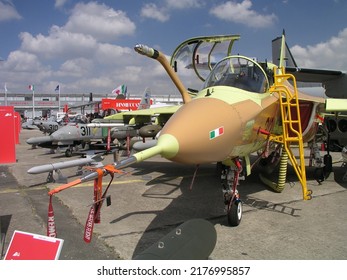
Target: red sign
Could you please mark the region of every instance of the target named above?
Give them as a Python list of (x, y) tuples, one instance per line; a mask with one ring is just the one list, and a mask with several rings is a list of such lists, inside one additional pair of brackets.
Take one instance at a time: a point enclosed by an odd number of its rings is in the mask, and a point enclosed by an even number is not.
[(131, 99), (133, 100), (127, 99), (102, 99), (102, 109), (105, 110), (109, 109), (122, 110), (129, 110), (127, 111), (133, 110), (137, 110), (138, 107), (141, 100), (139, 99)]
[(54, 260), (58, 259), (63, 244), (63, 240), (55, 238), (24, 232), (19, 231), (15, 230), (13, 235), (6, 254), (5, 256), (5, 260)]
[[(113, 109), (123, 111), (128, 111), (137, 110), (141, 101), (141, 99), (102, 99), (102, 110)], [(152, 100), (150, 100), (150, 104), (152, 104)]]
[(12, 163), (16, 162), (16, 152), (15, 148), (16, 138), (16, 131), (15, 114), (13, 106), (0, 106), (0, 125), (2, 133), (0, 139), (0, 163)]

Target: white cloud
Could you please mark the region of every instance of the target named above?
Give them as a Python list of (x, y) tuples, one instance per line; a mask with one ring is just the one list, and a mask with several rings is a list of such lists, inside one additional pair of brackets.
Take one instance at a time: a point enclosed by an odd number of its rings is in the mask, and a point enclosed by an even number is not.
[(63, 28), (65, 30), (72, 33), (81, 33), (85, 35), (89, 35), (98, 40), (106, 42), (113, 41), (119, 37), (125, 35), (133, 34), (136, 28), (135, 24), (129, 19), (123, 11), (117, 11), (102, 4), (98, 4), (95, 2), (91, 2), (86, 4), (78, 3), (72, 11), (71, 15), (67, 23)]
[(315, 45), (311, 45), (304, 47), (296, 45), (291, 48), (291, 51), (299, 67), (316, 68), (333, 69), (347, 71), (347, 55), (346, 51), (347, 47), (347, 28), (338, 33), (338, 35), (331, 38), (328, 41), (319, 43)]
[(22, 18), (20, 14), (17, 11), (15, 7), (12, 3), (12, 1), (0, 1), (0, 21), (7, 21), (14, 20), (18, 20)]
[[(21, 50), (26, 52), (35, 54), (42, 59), (49, 59), (47, 60), (57, 59), (61, 60), (78, 58), (95, 59), (99, 62), (110, 64), (124, 55), (130, 53), (129, 48), (124, 48), (107, 43), (102, 43), (112, 40), (121, 35), (131, 34), (135, 29), (135, 25), (127, 18), (123, 12), (114, 10), (102, 5), (101, 6), (93, 2), (88, 4), (77, 4), (67, 22), (63, 27), (56, 26), (52, 26), (47, 36), (40, 34), (34, 36), (26, 31), (19, 34), (21, 41), (22, 39)], [(123, 25), (128, 27), (127, 30)]]
[(274, 24), (277, 19), (276, 15), (272, 14), (268, 15), (264, 15), (260, 14), (256, 11), (251, 9), (252, 7), (252, 2), (249, 0), (244, 0), (240, 3), (233, 1), (228, 1), (211, 9), (210, 13), (222, 20), (235, 22), (235, 23), (247, 25), (247, 26), (257, 28), (265, 28), (270, 26)]
[(97, 49), (95, 51), (94, 58), (100, 63), (106, 65), (116, 65), (120, 64), (120, 65), (124, 64), (125, 65), (129, 59), (129, 57), (133, 55), (134, 53), (133, 49), (127, 47), (123, 47), (110, 44), (99, 44)]
[(167, 7), (170, 8), (179, 9), (198, 8), (204, 6), (204, 1), (198, 0), (166, 0)]
[[(114, 88), (116, 82), (124, 70), (124, 65), (136, 65), (138, 57), (132, 49), (115, 45), (110, 43), (121, 36), (132, 35), (136, 28), (135, 24), (127, 17), (125, 13), (95, 2), (91, 2), (87, 4), (79, 3), (73, 8), (65, 25), (51, 27), (47, 34), (32, 34), (28, 32), (23, 32), (19, 34), (21, 45), (19, 50), (11, 52), (6, 60), (2, 62), (0, 75), (14, 91), (17, 86), (18, 82), (10, 82), (16, 80), (22, 83), (35, 83), (38, 88), (50, 90), (52, 82), (64, 85), (64, 90), (71, 92), (100, 91)], [(56, 6), (63, 5), (63, 1), (55, 1)], [(21, 92), (21, 85), (18, 90)]]
[(8, 86), (12, 92), (25, 92), (27, 84), (38, 84), (46, 79), (51, 77), (51, 70), (49, 66), (46, 66), (41, 63), (36, 55), (17, 50), (10, 53), (6, 61), (2, 62), (2, 69), (1, 77), (6, 81)]
[(74, 33), (68, 32), (56, 26), (53, 26), (48, 36), (40, 34), (33, 36), (31, 34), (26, 32), (20, 33), (19, 37), (22, 40), (21, 49), (28, 52), (34, 53), (43, 58), (50, 59), (59, 57), (59, 59), (69, 58), (77, 56), (86, 57), (91, 56), (97, 47), (97, 41), (93, 37), (79, 33)]
[(193, 8), (200, 8), (204, 6), (205, 4), (206, 3), (202, 0), (166, 0), (161, 7), (160, 7), (153, 3), (148, 3), (143, 6), (141, 10), (141, 16), (145, 18), (148, 18), (160, 21), (161, 22), (165, 22), (169, 20), (170, 18), (170, 11), (173, 10), (177, 10)]
[(52, 26), (47, 37), (41, 34), (34, 36), (26, 32), (19, 34), (22, 41), (21, 49), (30, 52), (47, 59), (52, 59), (58, 57), (61, 59), (68, 59), (76, 57), (92, 58), (103, 42), (113, 41), (120, 36), (133, 34), (136, 28), (134, 23), (128, 18), (124, 12), (115, 10), (104, 5), (100, 5), (94, 2), (86, 4), (79, 3), (75, 6), (66, 24), (62, 27), (56, 26)]
[(41, 63), (40, 62), (37, 56), (33, 54), (21, 51), (13, 51), (15, 52), (11, 52), (8, 58), (5, 62), (4, 66), (7, 71), (26, 72), (36, 72), (40, 71), (45, 70)]
[(93, 64), (91, 60), (83, 58), (78, 58), (74, 59), (68, 60), (61, 65), (60, 70), (58, 73), (60, 76), (64, 76), (71, 77), (71, 76), (76, 77), (82, 77), (86, 75), (92, 70)]
[(145, 18), (149, 18), (157, 20), (161, 22), (165, 22), (169, 20), (170, 18), (169, 14), (167, 12), (166, 8), (160, 8), (155, 5), (157, 4), (151, 3), (144, 5), (141, 10), (141, 16)]

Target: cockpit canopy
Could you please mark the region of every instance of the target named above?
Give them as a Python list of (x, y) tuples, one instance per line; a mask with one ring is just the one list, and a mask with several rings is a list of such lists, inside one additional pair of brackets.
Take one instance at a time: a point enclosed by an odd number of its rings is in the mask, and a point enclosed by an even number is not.
[(242, 56), (230, 56), (223, 59), (216, 64), (205, 81), (203, 88), (206, 88), (214, 86), (224, 86), (235, 87), (244, 90), (257, 93), (263, 93), (267, 91), (269, 87), (269, 82), (266, 74), (262, 67), (258, 63), (254, 61), (249, 58)]
[(76, 123), (84, 124), (88, 123), (88, 121), (85, 115), (79, 114), (76, 115), (68, 120), (70, 121), (68, 122), (75, 123), (78, 124)]

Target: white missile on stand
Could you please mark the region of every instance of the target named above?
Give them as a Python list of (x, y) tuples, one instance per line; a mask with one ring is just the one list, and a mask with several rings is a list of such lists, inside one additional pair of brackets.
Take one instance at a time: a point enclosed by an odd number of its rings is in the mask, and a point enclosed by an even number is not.
[[(67, 182), (67, 178), (63, 176), (60, 170), (63, 169), (74, 167), (79, 167), (79, 168), (76, 175), (80, 174), (81, 168), (82, 166), (91, 165), (98, 167), (102, 166), (102, 165), (101, 161), (105, 158), (100, 155), (95, 155), (91, 156), (87, 156), (86, 158), (82, 158), (74, 160), (51, 163), (33, 167), (28, 170), (27, 173), (32, 174), (39, 174), (47, 172), (49, 172), (46, 182)], [(53, 177), (54, 170), (55, 171), (56, 171), (58, 175), (58, 179), (56, 181)]]

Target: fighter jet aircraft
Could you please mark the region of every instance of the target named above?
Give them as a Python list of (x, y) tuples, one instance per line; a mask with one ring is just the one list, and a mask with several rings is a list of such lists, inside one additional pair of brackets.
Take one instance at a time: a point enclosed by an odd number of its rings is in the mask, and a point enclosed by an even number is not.
[[(324, 98), (310, 96), (298, 91), (295, 76), (286, 73), (285, 33), (281, 37), (281, 45), (278, 65), (268, 62), (258, 62), (254, 59), (240, 55), (231, 55), (232, 45), (241, 36), (233, 35), (192, 38), (180, 44), (173, 54), (170, 63), (160, 51), (141, 44), (135, 46), (135, 51), (159, 62), (164, 68), (181, 94), (184, 105), (171, 108), (162, 108), (159, 112), (140, 110), (129, 116), (123, 115), (123, 121), (127, 119), (129, 123), (138, 123), (155, 115), (159, 122), (163, 121), (164, 125), (153, 146), (136, 153), (126, 158), (98, 170), (49, 192), (50, 195), (88, 180), (100, 180), (100, 174), (106, 175), (158, 155), (174, 162), (199, 165), (216, 162), (221, 172), (221, 182), (228, 223), (232, 226), (238, 226), (242, 218), (242, 203), (238, 188), (240, 179), (251, 174), (254, 163), (261, 162), (273, 169), (276, 164), (281, 166), (278, 183), (272, 188), (279, 193), (285, 186), (288, 158), (291, 163), (301, 184), (303, 200), (311, 200), (313, 191), (307, 189), (303, 144), (313, 140), (320, 120), (317, 116), (324, 110), (325, 102)], [(201, 88), (193, 99), (174, 70), (186, 72), (191, 69), (202, 82)], [(94, 197), (95, 212), (100, 210), (105, 193)], [(251, 155), (255, 155), (257, 159), (251, 164)], [(117, 115), (108, 118), (118, 119)]]
[(29, 138), (26, 142), (30, 145), (34, 145), (45, 148), (49, 148), (53, 150), (64, 148), (66, 148), (65, 153), (66, 157), (71, 157), (74, 149), (78, 146), (82, 144), (86, 144), (92, 141), (101, 141), (107, 138), (107, 131), (104, 135), (101, 129), (91, 129), (87, 127), (87, 121), (81, 115), (76, 118), (74, 123), (70, 123), (62, 127), (54, 132), (48, 136), (36, 137)]
[(34, 123), (35, 120), (30, 119), (22, 123), (21, 127), (24, 129), (35, 130), (33, 129), (38, 129), (38, 128)]
[(46, 120), (34, 120), (33, 123), (35, 125), (39, 128), (39, 130), (43, 132), (46, 136), (46, 134), (50, 134), (59, 129), (62, 125), (62, 121), (58, 122), (56, 117), (54, 116), (52, 116)]

